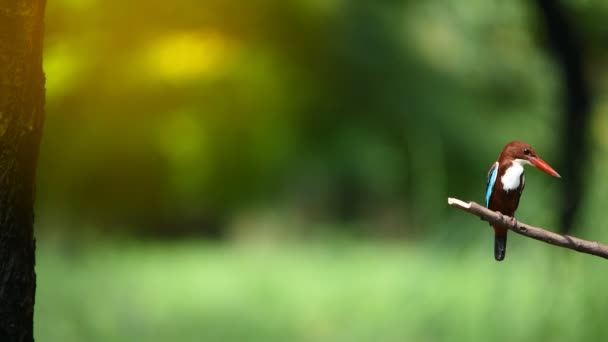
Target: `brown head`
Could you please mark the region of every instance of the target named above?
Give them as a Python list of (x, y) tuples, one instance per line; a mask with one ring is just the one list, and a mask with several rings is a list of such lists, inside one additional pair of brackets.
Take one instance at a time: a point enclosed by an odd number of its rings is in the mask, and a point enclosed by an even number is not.
[(516, 161), (519, 161), (523, 163), (527, 163), (533, 166), (551, 176), (561, 178), (561, 176), (548, 164), (540, 158), (531, 146), (523, 142), (518, 141), (514, 141), (507, 144), (504, 148), (499, 158), (500, 163)]

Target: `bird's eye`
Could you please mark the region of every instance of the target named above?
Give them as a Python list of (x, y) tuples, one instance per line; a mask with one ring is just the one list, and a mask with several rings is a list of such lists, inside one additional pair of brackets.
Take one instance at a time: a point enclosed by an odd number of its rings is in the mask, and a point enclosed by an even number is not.
[(530, 153), (529, 149), (524, 149), (523, 152), (525, 155), (529, 155)]

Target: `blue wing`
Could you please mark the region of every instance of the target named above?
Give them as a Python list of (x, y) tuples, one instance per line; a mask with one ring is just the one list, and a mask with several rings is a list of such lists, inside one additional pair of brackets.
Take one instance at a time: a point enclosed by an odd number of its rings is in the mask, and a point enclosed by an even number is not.
[(489, 207), (489, 204), (493, 188), (497, 177), (498, 169), (498, 162), (496, 162), (491, 168), (489, 172), (488, 173), (488, 179), (486, 189), (485, 197), (485, 201), (486, 207)]

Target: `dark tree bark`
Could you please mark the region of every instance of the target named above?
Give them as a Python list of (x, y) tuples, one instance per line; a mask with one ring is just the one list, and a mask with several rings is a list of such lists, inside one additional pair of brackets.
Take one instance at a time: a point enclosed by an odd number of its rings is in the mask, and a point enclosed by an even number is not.
[(585, 138), (589, 122), (591, 106), (591, 99), (588, 82), (585, 76), (583, 52), (583, 45), (574, 27), (569, 21), (564, 10), (559, 1), (553, 0), (536, 0), (536, 4), (543, 20), (547, 36), (550, 42), (556, 61), (562, 72), (564, 98), (563, 127), (561, 143), (561, 153), (562, 159), (560, 170), (563, 180), (561, 224), (560, 231), (568, 234), (572, 229), (576, 212), (583, 196), (583, 167), (587, 159), (587, 153), (588, 147)]
[(42, 46), (45, 0), (0, 0), (0, 341), (33, 341), (33, 319), (36, 277), (34, 268), (35, 260), (35, 243), (33, 231), (33, 221), (34, 181), (43, 121), (44, 97), (44, 77), (42, 69)]

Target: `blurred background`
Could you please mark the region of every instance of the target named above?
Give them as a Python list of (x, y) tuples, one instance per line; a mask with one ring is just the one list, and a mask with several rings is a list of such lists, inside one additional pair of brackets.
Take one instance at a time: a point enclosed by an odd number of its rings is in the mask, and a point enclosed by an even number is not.
[[(38, 281), (35, 324), (37, 341), (540, 341), (605, 340), (607, 262), (510, 234), (506, 261), (493, 261), (493, 233), (482, 220), (446, 206), (447, 196), (483, 202), (487, 171), (507, 141), (524, 140), (565, 177), (558, 181), (530, 168), (517, 217), (524, 222), (608, 243), (606, 203), (608, 196), (608, 63), (608, 4), (603, 0), (515, 1), (213, 0), (135, 1), (49, 0), (47, 6), (44, 66), (47, 78), (47, 116), (40, 160), (37, 195)], [(547, 2), (562, 12), (552, 15)]]

